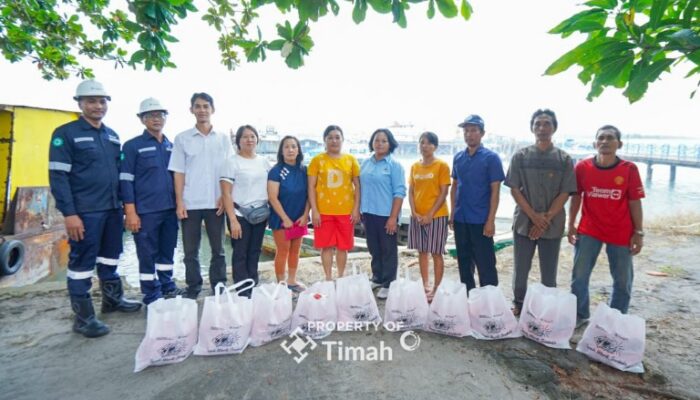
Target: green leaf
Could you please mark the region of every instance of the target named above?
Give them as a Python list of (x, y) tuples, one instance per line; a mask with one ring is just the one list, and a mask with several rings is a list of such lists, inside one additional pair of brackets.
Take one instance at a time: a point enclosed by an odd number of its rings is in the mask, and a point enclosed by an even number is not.
[(583, 11), (563, 21), (555, 27), (550, 30), (549, 33), (554, 34), (562, 34), (562, 37), (566, 37), (575, 32), (581, 32), (585, 33), (598, 31), (603, 29), (609, 13), (602, 9), (598, 8)]
[(627, 88), (624, 93), (631, 103), (638, 101), (648, 89), (648, 84), (656, 80), (664, 70), (666, 70), (676, 59), (667, 59), (665, 58), (649, 64), (643, 61), (638, 62), (634, 67), (630, 75), (630, 80)]
[(652, 3), (652, 7), (650, 13), (650, 17), (648, 25), (650, 29), (656, 29), (658, 26), (668, 6), (669, 0), (656, 0)]
[(392, 12), (392, 8), (393, 4), (392, 0), (366, 0), (366, 4), (367, 2), (376, 12), (384, 14), (391, 12)]
[(303, 65), (303, 56), (300, 49), (296, 47), (295, 47), (285, 59), (285, 61), (288, 66), (293, 69), (297, 69)]
[(689, 60), (700, 66), (700, 50), (696, 50), (696, 51), (690, 53), (686, 55)]
[(402, 3), (398, 0), (394, 0), (392, 6), (393, 22), (397, 23), (400, 27), (405, 28), (407, 24), (405, 13)]
[(448, 18), (452, 18), (458, 15), (458, 10), (454, 0), (436, 0), (437, 5), (440, 12), (444, 17)]
[(464, 19), (465, 20), (469, 20), (473, 12), (473, 9), (470, 3), (466, 0), (462, 0), (460, 11), (461, 14)]
[(367, 0), (355, 0), (355, 2), (352, 15), (353, 21), (357, 24), (361, 23), (365, 19), (367, 10)]
[(614, 9), (617, 5), (618, 1), (616, 0), (591, 0), (584, 3), (584, 4), (589, 6), (602, 8), (605, 9), (610, 10)]
[(277, 51), (281, 50), (285, 42), (286, 41), (282, 39), (278, 39), (268, 43), (267, 48), (271, 50)]
[(427, 11), (427, 15), (429, 19), (433, 19), (435, 15), (435, 6), (434, 1), (436, 0), (429, 0), (428, 10)]
[(293, 3), (294, 5), (294, 0), (274, 0), (274, 2), (277, 7), (280, 11), (285, 12), (289, 11), (292, 5)]
[[(329, 4), (330, 4), (331, 10), (333, 13), (333, 14), (337, 16), (339, 12), (340, 8), (340, 7), (336, 1), (334, 0), (328, 0)], [(263, 56), (264, 58), (264, 54), (263, 52)]]

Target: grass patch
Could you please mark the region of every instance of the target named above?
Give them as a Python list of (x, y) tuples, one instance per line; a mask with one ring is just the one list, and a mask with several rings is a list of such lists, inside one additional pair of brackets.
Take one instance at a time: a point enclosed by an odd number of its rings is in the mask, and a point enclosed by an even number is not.
[(671, 277), (682, 277), (686, 275), (687, 275), (687, 271), (683, 268), (682, 267), (667, 265), (665, 265), (660, 267), (659, 271), (667, 274)]

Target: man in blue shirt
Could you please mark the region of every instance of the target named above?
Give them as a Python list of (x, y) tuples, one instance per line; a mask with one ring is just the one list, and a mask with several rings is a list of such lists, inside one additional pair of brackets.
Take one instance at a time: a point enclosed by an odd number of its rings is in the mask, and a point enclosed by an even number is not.
[(118, 186), (120, 143), (118, 135), (101, 122), (107, 111), (109, 96), (100, 83), (93, 80), (86, 80), (79, 84), (74, 97), (83, 113), (78, 120), (59, 126), (52, 135), (49, 154), (49, 179), (52, 193), (56, 201), (56, 207), (63, 215), (70, 246), (70, 252), (67, 273), (67, 285), (72, 307), (76, 315), (73, 330), (87, 337), (99, 337), (109, 333), (109, 327), (96, 318), (90, 295), (93, 271), (96, 267), (102, 293), (102, 313), (115, 311), (134, 312), (140, 310), (141, 304), (124, 299), (122, 283), (116, 270), (122, 249), (123, 216), (118, 195)]
[(163, 129), (168, 112), (157, 99), (149, 98), (142, 101), (137, 115), (146, 128), (142, 134), (126, 142), (123, 147), (123, 156), (120, 172), (120, 190), (126, 216), (125, 225), (133, 234), (139, 261), (140, 282), (141, 290), (144, 295), (143, 303), (147, 305), (161, 297), (171, 297), (182, 293), (176, 286), (172, 278), (174, 263), (174, 252), (177, 242), (178, 222), (175, 210), (175, 196), (173, 178), (168, 166), (173, 145), (163, 133)]
[(505, 178), (501, 161), (498, 154), (483, 147), (481, 141), (485, 133), (483, 119), (477, 115), (470, 115), (459, 125), (463, 130), (467, 149), (459, 152), (454, 156), (450, 197), (451, 205), (450, 225), (454, 229), (460, 278), (470, 291), (475, 285), (472, 266), (475, 264), (479, 274), (479, 286), (498, 285), (493, 237), (495, 233), (495, 217), (499, 201), (500, 184)]

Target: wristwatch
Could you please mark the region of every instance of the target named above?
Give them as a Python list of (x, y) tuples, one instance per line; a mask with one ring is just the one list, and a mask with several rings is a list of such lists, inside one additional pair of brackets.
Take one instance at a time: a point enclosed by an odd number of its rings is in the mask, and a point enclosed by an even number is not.
[(643, 230), (636, 230), (633, 232), (641, 237), (644, 237), (645, 233)]

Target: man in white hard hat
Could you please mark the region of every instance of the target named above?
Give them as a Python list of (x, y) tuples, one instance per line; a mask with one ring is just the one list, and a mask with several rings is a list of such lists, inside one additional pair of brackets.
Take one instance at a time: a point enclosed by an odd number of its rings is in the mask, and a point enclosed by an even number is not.
[(146, 128), (142, 134), (126, 142), (123, 147), (120, 174), (120, 191), (126, 216), (125, 227), (133, 233), (139, 264), (141, 292), (144, 294), (143, 303), (147, 305), (162, 297), (173, 297), (181, 293), (173, 280), (174, 253), (177, 241), (178, 221), (175, 210), (176, 206), (173, 177), (168, 167), (173, 144), (163, 133), (168, 113), (156, 98), (147, 98), (141, 102), (137, 116)]
[(117, 270), (118, 261), (122, 250), (123, 215), (119, 198), (119, 183), (120, 141), (118, 135), (111, 129), (103, 124), (102, 120), (107, 111), (110, 98), (101, 83), (87, 79), (79, 84), (74, 97), (83, 113), (78, 120), (58, 127), (52, 135), (49, 156), (49, 175), (51, 190), (56, 202), (56, 207), (63, 215), (71, 249), (67, 272), (67, 284), (72, 307), (76, 315), (73, 330), (87, 337), (98, 337), (109, 333), (109, 327), (96, 318), (90, 294), (93, 272), (96, 268), (102, 293), (102, 312), (137, 312), (142, 304), (124, 299), (122, 283)]

